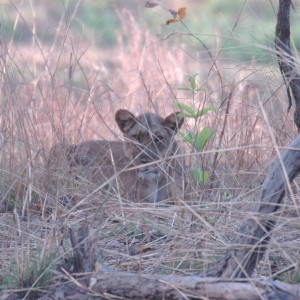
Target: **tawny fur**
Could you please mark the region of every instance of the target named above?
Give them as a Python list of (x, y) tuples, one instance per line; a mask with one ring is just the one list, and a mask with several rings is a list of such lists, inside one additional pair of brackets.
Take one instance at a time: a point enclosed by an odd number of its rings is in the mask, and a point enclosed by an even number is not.
[(175, 140), (175, 135), (183, 123), (183, 119), (178, 117), (178, 113), (174, 113), (165, 118), (153, 113), (145, 113), (136, 117), (130, 111), (121, 109), (117, 111), (115, 118), (118, 125), (124, 136), (124, 141), (91, 140), (75, 145), (69, 145), (63, 149), (57, 145), (52, 148), (50, 157), (57, 157), (60, 152), (64, 152), (63, 156), (69, 161), (70, 169), (80, 172), (80, 176), (84, 176), (88, 180), (98, 185), (105, 183), (116, 185), (121, 189), (123, 194), (127, 195), (132, 201), (161, 202), (159, 201), (169, 200), (173, 201), (177, 196), (182, 196), (184, 188), (184, 161), (182, 157), (170, 158), (175, 155), (180, 155), (182, 151)]

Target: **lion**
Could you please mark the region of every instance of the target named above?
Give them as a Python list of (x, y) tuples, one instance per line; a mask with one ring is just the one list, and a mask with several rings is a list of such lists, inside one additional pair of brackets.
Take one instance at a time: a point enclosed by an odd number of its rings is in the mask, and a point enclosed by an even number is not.
[(82, 178), (98, 185), (113, 186), (121, 190), (123, 195), (127, 195), (131, 201), (155, 203), (163, 201), (173, 201), (178, 196), (182, 196), (184, 191), (184, 160), (182, 155), (182, 151), (175, 139), (176, 134), (184, 122), (184, 119), (180, 117), (179, 112), (175, 112), (164, 118), (157, 114), (153, 113), (144, 113), (137, 116), (125, 109), (119, 109), (115, 115), (115, 120), (124, 137), (124, 141), (92, 140), (86, 141), (76, 145), (68, 145), (67, 148), (56, 145), (52, 148), (50, 157), (58, 157), (57, 153), (65, 151), (64, 155), (67, 159), (73, 173)]

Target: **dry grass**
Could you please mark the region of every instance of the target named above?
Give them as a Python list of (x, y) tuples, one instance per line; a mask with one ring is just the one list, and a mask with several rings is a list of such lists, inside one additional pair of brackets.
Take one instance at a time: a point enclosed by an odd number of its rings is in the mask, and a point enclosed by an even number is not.
[[(275, 148), (287, 146), (296, 133), (291, 117), (286, 114), (286, 93), (276, 65), (262, 66), (254, 61), (237, 65), (215, 60), (186, 55), (180, 36), (160, 42), (147, 31), (141, 30), (129, 11), (119, 10), (118, 15), (127, 30), (125, 39), (119, 36), (117, 49), (112, 50), (109, 56), (100, 50), (77, 43), (64, 26), (59, 26), (53, 45), (41, 45), (34, 37), (32, 45), (22, 46), (13, 40), (2, 43), (1, 64), (1, 135), (4, 141), (1, 146), (0, 235), (0, 287), (6, 289), (39, 291), (67, 279), (58, 270), (60, 265), (72, 272), (72, 252), (68, 240), (68, 227), (84, 221), (92, 224), (95, 242), (101, 250), (101, 261), (114, 268), (152, 274), (192, 274), (203, 271), (210, 262), (215, 261), (230, 244), (235, 231), (250, 214), (251, 207), (257, 201), (261, 185), (270, 164), (275, 157)], [(121, 137), (112, 118), (118, 107), (126, 107), (135, 112), (158, 111), (164, 116), (174, 109), (175, 98), (196, 108), (213, 105), (221, 108), (196, 122), (187, 120), (184, 131), (194, 131), (206, 125), (216, 129), (216, 135), (201, 155), (205, 168), (210, 172), (210, 180), (204, 189), (197, 185), (189, 172), (198, 156), (187, 147), (190, 164), (187, 170), (191, 200), (163, 207), (142, 203), (133, 203), (121, 197), (119, 190), (112, 190), (109, 197), (102, 194), (97, 185), (89, 182), (76, 183), (66, 172), (63, 159), (56, 170), (45, 168), (50, 147), (58, 142), (76, 143), (91, 139), (116, 139)], [(273, 216), (278, 221), (267, 254), (257, 269), (256, 275), (273, 277), (279, 274), (283, 280), (294, 281), (295, 272), (279, 273), (299, 263), (299, 226), (292, 201), (288, 197), (280, 212)], [(176, 89), (187, 84), (185, 74), (199, 72), (198, 83), (203, 89), (192, 102), (188, 93)], [(75, 201), (66, 205), (60, 200), (71, 193)], [(294, 187), (296, 199), (300, 186), (295, 182)], [(112, 62), (115, 66), (107, 67)]]

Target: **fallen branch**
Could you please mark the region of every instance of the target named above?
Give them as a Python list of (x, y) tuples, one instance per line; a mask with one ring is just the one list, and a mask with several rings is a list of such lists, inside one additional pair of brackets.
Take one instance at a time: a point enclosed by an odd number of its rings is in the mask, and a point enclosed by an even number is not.
[[(151, 300), (164, 299), (180, 300), (187, 299), (216, 299), (239, 300), (243, 299), (260, 300), (276, 299), (295, 300), (300, 298), (300, 287), (296, 285), (291, 285), (277, 281), (263, 280), (228, 280), (217, 278), (202, 278), (198, 276), (166, 276), (133, 274), (125, 272), (100, 272), (91, 277), (89, 288), (83, 289), (75, 286), (67, 285), (55, 289), (55, 293), (51, 294), (51, 300), (65, 299), (72, 296), (72, 299), (88, 299), (81, 296), (85, 295), (89, 295), (91, 300), (94, 296), (98, 299), (147, 299)], [(47, 295), (40, 299), (49, 299)]]

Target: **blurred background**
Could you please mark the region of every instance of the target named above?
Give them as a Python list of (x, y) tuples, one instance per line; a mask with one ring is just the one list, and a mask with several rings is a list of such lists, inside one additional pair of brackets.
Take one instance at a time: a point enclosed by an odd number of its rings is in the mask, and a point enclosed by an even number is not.
[[(112, 49), (116, 50), (120, 39), (124, 39), (130, 48), (130, 40), (135, 36), (128, 36), (130, 28), (130, 22), (134, 21), (138, 30), (149, 32), (155, 39), (166, 39), (169, 35), (193, 33), (202, 39), (209, 49), (221, 50), (223, 56), (242, 61), (251, 60), (255, 55), (259, 61), (270, 59), (270, 55), (265, 50), (273, 45), (278, 1), (238, 0), (227, 2), (219, 0), (186, 0), (166, 1), (159, 0), (151, 2), (160, 4), (152, 8), (145, 8), (146, 1), (122, 0), (124, 1), (112, 0), (95, 1), (89, 0), (75, 1), (77, 0), (62, 1), (56, 0), (51, 2), (30, 0), (32, 1), (4, 1), (2, 5), (1, 28), (2, 36), (20, 45), (27, 46), (31, 45), (33, 40), (33, 33), (40, 43), (51, 45), (57, 40), (58, 31), (65, 30), (72, 39), (76, 46), (79, 46), (96, 49), (103, 54), (103, 59), (112, 60)], [(300, 23), (298, 10), (299, 4), (295, 0), (295, 10), (292, 14), (291, 24), (293, 45), (298, 49), (300, 44)], [(181, 7), (187, 7), (187, 16), (184, 20), (186, 28), (179, 23), (166, 26), (166, 20), (172, 18), (169, 9), (176, 11)], [(189, 45), (190, 51), (197, 52), (201, 50), (196, 40), (183, 36), (181, 41)], [(17, 23), (16, 17), (20, 17)], [(146, 43), (147, 34), (144, 38)]]
[[(123, 0), (97, 1), (82, 0), (58, 1), (3, 1), (1, 12), (1, 32), (3, 66), (7, 67), (4, 73), (10, 76), (12, 81), (23, 83), (18, 88), (30, 90), (33, 86), (37, 90), (36, 97), (48, 84), (48, 80), (57, 86), (56, 93), (69, 92), (60, 96), (60, 102), (69, 97), (70, 93), (76, 93), (76, 104), (79, 99), (92, 102), (94, 106), (93, 110), (100, 114), (100, 119), (106, 118), (110, 128), (114, 127), (109, 119), (116, 107), (123, 106), (139, 111), (147, 106), (149, 110), (157, 109), (163, 113), (172, 109), (175, 97), (186, 102), (188, 96), (183, 92), (178, 91), (178, 87), (185, 85), (188, 80), (188, 75), (197, 73), (200, 86), (207, 91), (204, 101), (222, 103), (235, 83), (235, 90), (242, 90), (253, 94), (253, 89), (248, 90), (249, 86), (257, 88), (268, 77), (273, 77), (269, 85), (273, 83), (278, 87), (276, 80), (277, 60), (273, 47), (277, 9), (277, 1), (241, 0), (226, 2), (219, 0), (148, 1), (151, 5), (147, 5), (146, 1)], [(292, 46), (296, 51), (300, 47), (299, 4), (295, 3), (296, 7), (292, 14)], [(182, 7), (186, 9), (186, 16), (178, 22), (166, 25), (167, 20), (173, 18), (171, 11), (176, 12)], [(88, 139), (93, 137), (98, 129), (91, 125), (85, 135)], [(38, 116), (39, 123), (49, 124), (49, 117)], [(51, 131), (54, 139), (62, 139), (53, 130), (53, 125)], [(83, 138), (70, 133), (67, 134), (76, 140)], [(41, 95), (40, 111), (46, 96)], [(104, 137), (113, 137), (115, 133), (107, 132)], [(23, 99), (24, 103), (31, 103), (33, 99)], [(20, 92), (26, 98), (29, 92)], [(52, 93), (52, 103), (56, 102)], [(74, 106), (68, 108), (69, 114)], [(86, 112), (82, 112), (86, 118)]]

